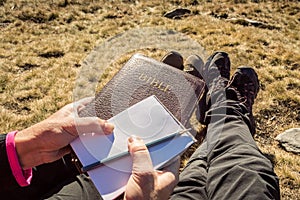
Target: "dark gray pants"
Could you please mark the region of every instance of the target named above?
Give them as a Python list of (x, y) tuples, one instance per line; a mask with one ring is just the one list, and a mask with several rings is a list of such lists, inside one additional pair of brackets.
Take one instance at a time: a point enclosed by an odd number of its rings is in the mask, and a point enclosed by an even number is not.
[(32, 181), (30, 185), (26, 187), (22, 187), (16, 186), (0, 193), (0, 199), (7, 200), (29, 200), (52, 199), (58, 199), (62, 200), (66, 199), (71, 200), (97, 200), (102, 199), (100, 195), (90, 179), (90, 178), (83, 174), (80, 175), (78, 171), (74, 165), (71, 161), (70, 154), (61, 159), (52, 163), (41, 165), (33, 169), (33, 177)]
[(179, 182), (172, 195), (171, 199), (218, 199), (216, 200), (225, 199), (225, 200), (232, 199), (280, 199), (279, 184), (276, 174), (274, 173), (272, 164), (259, 150), (249, 130), (250, 122), (248, 117), (249, 115), (247, 108), (237, 100), (232, 100), (225, 97), (224, 91), (216, 94), (215, 100), (206, 116), (211, 119), (207, 129), (207, 134), (204, 142), (194, 153), (191, 157), (187, 165), (180, 175)]

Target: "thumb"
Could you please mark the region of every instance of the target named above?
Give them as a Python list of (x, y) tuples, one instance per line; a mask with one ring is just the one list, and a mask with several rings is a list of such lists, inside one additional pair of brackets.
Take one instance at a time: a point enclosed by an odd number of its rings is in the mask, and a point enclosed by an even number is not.
[(169, 192), (173, 191), (173, 190), (176, 185), (178, 181), (180, 162), (180, 157), (175, 157), (177, 158), (174, 158), (172, 163), (166, 167), (165, 167), (163, 171), (157, 171), (158, 177), (158, 184), (159, 184), (161, 188), (165, 188), (165, 190), (163, 191)]
[(128, 148), (132, 158), (133, 162), (132, 172), (137, 173), (152, 172), (153, 170), (153, 166), (149, 152), (143, 141), (143, 140), (138, 137), (134, 136), (133, 136), (128, 139)]
[(72, 119), (70, 120), (74, 120), (73, 123), (66, 123), (63, 127), (65, 130), (73, 135), (79, 135), (85, 133), (105, 134), (109, 134), (113, 132), (114, 126), (106, 121), (107, 120), (103, 120), (96, 117), (85, 117), (83, 118), (79, 118)]

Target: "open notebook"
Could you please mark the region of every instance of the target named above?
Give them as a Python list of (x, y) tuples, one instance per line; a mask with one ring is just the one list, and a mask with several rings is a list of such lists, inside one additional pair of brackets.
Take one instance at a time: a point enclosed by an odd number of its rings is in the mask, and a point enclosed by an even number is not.
[[(88, 133), (82, 135), (70, 144), (83, 166), (87, 166), (107, 158), (118, 155), (121, 153), (128, 152), (127, 145), (127, 140), (132, 134), (141, 137), (146, 144), (158, 140), (167, 136), (185, 129), (180, 123), (161, 103), (155, 96), (151, 96), (132, 106), (108, 120), (110, 123), (114, 124), (115, 128), (113, 134), (107, 136)], [(100, 166), (87, 171), (97, 189), (104, 199), (111, 199), (115, 198), (124, 192), (126, 184), (131, 174), (132, 161), (129, 154)], [(179, 136), (150, 147), (149, 150), (153, 165), (155, 169), (161, 168), (174, 158), (180, 154), (192, 144), (196, 139), (188, 132)]]

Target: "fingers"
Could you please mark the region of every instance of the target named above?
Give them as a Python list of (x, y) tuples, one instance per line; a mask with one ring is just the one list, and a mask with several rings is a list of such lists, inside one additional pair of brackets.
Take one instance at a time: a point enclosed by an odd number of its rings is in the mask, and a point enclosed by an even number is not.
[(51, 151), (42, 153), (42, 159), (40, 160), (44, 161), (40, 164), (53, 162), (55, 161), (70, 153), (71, 153), (71, 150), (70, 146), (65, 146), (67, 147), (64, 147), (55, 151)]
[(160, 190), (158, 194), (159, 198), (157, 199), (168, 199), (168, 198), (172, 192), (177, 183), (177, 180), (175, 176), (172, 172), (158, 172), (157, 177), (157, 185), (159, 186)]
[(113, 124), (109, 123), (105, 120), (102, 120), (96, 117), (86, 117), (84, 118), (79, 118), (75, 119), (76, 123), (76, 127), (78, 132), (81, 133), (88, 133), (105, 134), (110, 134), (112, 133), (114, 128)]
[(95, 98), (93, 97), (87, 97), (85, 98), (84, 98), (73, 103), (74, 107), (74, 111), (80, 112), (78, 111), (80, 111), (86, 107), (86, 105), (90, 104)]
[(86, 105), (92, 102), (92, 101), (96, 98), (92, 96), (90, 97), (86, 97), (79, 100), (73, 103), (77, 103), (79, 106), (79, 104), (84, 105)]
[(178, 181), (179, 176), (180, 158), (178, 157), (176, 157), (171, 164), (166, 167), (165, 167), (163, 171), (158, 171), (158, 181), (159, 181), (162, 188), (169, 188), (169, 190), (172, 190), (174, 188)]
[(57, 159), (59, 159), (68, 154), (71, 153), (71, 149), (70, 146), (65, 146), (67, 147), (64, 147), (58, 150), (57, 155), (56, 154)]
[(167, 171), (173, 173), (175, 177), (177, 182), (179, 175), (180, 162), (180, 158), (179, 156), (175, 158), (174, 158), (170, 164), (171, 165), (167, 165), (169, 166), (165, 167), (163, 171)]
[(149, 152), (143, 141), (139, 138), (134, 136), (128, 139), (128, 148), (130, 153), (132, 157), (133, 162), (133, 166), (132, 171), (140, 173), (141, 172), (151, 172), (153, 171), (153, 167)]
[(96, 117), (86, 117), (82, 118), (76, 118), (71, 120), (74, 120), (74, 123), (70, 123), (70, 125), (67, 125), (62, 128), (65, 130), (73, 136), (82, 134), (86, 133), (105, 134), (110, 134), (112, 133), (114, 128), (113, 124), (107, 122), (106, 120), (102, 120)]
[[(93, 97), (88, 97), (84, 98), (74, 102), (68, 104), (63, 107), (62, 110), (67, 111), (72, 113), (76, 116), (78, 115), (77, 113), (86, 107), (86, 105), (90, 104), (95, 98)], [(76, 113), (73, 113), (74, 112)]]
[(41, 161), (42, 159), (42, 163), (40, 164), (53, 162), (55, 161), (70, 153), (71, 153), (71, 151), (70, 146), (65, 146), (67, 147), (64, 147), (55, 151), (43, 152), (42, 151), (41, 157), (42, 155)]
[[(82, 127), (86, 128), (83, 132), (87, 133), (88, 132), (93, 132), (98, 134), (102, 134), (102, 133), (106, 134), (110, 134), (113, 132), (114, 126), (106, 121), (95, 117), (88, 117), (84, 118), (74, 119), (81, 125), (83, 120), (84, 123), (83, 124), (84, 126)], [(78, 112), (79, 112), (83, 109), (95, 99), (94, 97), (87, 97), (75, 102), (74, 103), (74, 110)], [(96, 121), (98, 121), (99, 125), (98, 127), (96, 123), (95, 125), (92, 123)], [(93, 122), (90, 124), (89, 126), (89, 122)]]
[(125, 195), (125, 199), (168, 199), (168, 198), (176, 184), (177, 177), (179, 165), (178, 158), (173, 162), (163, 171), (154, 171), (152, 163), (149, 152), (144, 142), (140, 138), (136, 137), (132, 137), (128, 139), (128, 148), (133, 160), (133, 165), (132, 174), (127, 185)]

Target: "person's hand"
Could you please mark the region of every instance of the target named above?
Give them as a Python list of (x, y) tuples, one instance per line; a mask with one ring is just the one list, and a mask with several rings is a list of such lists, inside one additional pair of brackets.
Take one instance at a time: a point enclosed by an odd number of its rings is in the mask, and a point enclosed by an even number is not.
[(170, 195), (178, 180), (179, 158), (162, 171), (158, 171), (153, 169), (152, 162), (147, 148), (144, 143), (141, 139), (135, 137), (131, 137), (128, 141), (128, 148), (133, 160), (132, 174), (126, 186), (125, 194), (124, 199), (127, 200), (135, 199), (133, 200), (156, 199), (167, 199)]
[(110, 134), (113, 130), (113, 125), (104, 120), (102, 120), (96, 117), (90, 117), (78, 118), (77, 113), (85, 107), (93, 99), (89, 98), (86, 98), (74, 103), (68, 104), (45, 120), (28, 128), (17, 133), (15, 137), (15, 144), (20, 163), (23, 169), (31, 168), (44, 163), (52, 162), (59, 159), (71, 151), (69, 144), (80, 134), (86, 133), (105, 134)]

